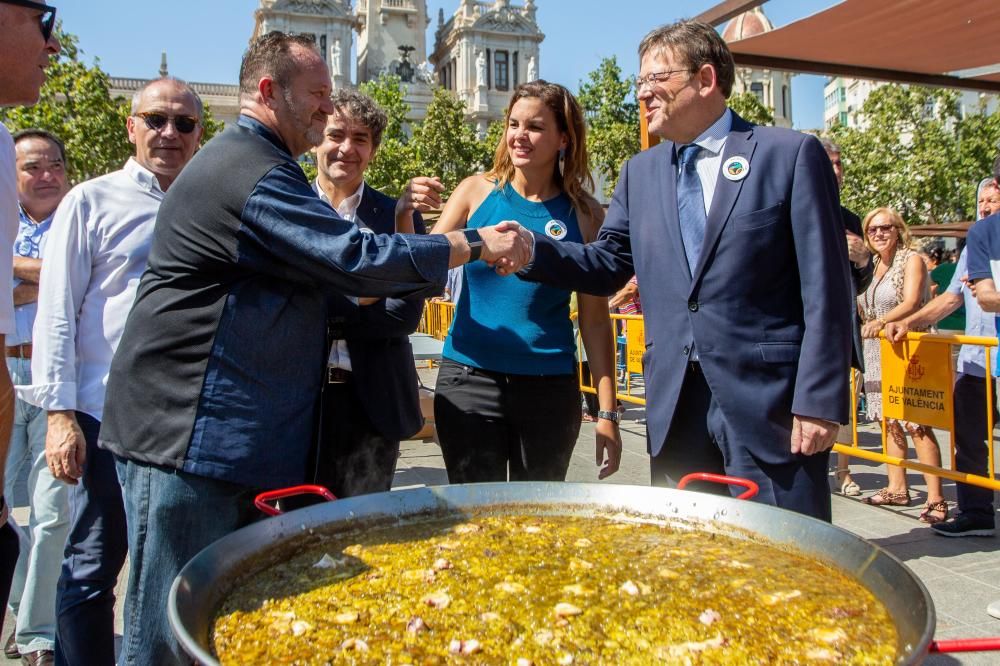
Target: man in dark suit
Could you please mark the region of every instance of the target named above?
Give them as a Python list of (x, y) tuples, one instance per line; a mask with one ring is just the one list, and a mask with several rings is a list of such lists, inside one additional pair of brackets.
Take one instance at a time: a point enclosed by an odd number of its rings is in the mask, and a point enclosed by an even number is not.
[(684, 21), (654, 30), (642, 41), (638, 96), (644, 103), (649, 132), (667, 140), (625, 164), (598, 240), (584, 247), (534, 234), (534, 258), (524, 277), (590, 293), (611, 294), (635, 272), (642, 289), (646, 336), (647, 431), (653, 485), (668, 485), (691, 471), (725, 472), (760, 484), (758, 500), (830, 521), (828, 452), (839, 425), (848, 420), (848, 371), (851, 359), (851, 288), (837, 186), (830, 164), (817, 138), (788, 130), (750, 125), (726, 107), (734, 78), (734, 62), (726, 44), (710, 25)]
[[(317, 454), (310, 475), (340, 498), (390, 489), (401, 440), (417, 432), (423, 423), (417, 391), (418, 382), (408, 335), (416, 330), (425, 305), (422, 297), (382, 299), (337, 297), (332, 303), (328, 329), (331, 350), (322, 398)], [(418, 178), (410, 182), (399, 202), (365, 184), (364, 172), (377, 151), (387, 120), (386, 114), (372, 99), (356, 91), (338, 90), (333, 96), (334, 113), (329, 116), (323, 143), (316, 148), (318, 174), (314, 187), (321, 198), (363, 230), (379, 234), (426, 233), (419, 211), (439, 206), (440, 183), (436, 179)]]

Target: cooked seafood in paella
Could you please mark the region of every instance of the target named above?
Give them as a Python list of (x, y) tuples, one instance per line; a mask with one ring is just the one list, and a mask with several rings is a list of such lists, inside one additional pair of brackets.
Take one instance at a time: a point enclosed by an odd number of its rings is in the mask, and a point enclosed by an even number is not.
[(739, 539), (682, 523), (668, 524), (611, 518), (482, 514), (456, 519), (436, 519), (334, 534), (239, 582), (216, 615), (212, 640), (222, 664), (584, 664), (893, 663), (897, 634), (885, 608), (857, 581), (820, 561), (754, 541)]

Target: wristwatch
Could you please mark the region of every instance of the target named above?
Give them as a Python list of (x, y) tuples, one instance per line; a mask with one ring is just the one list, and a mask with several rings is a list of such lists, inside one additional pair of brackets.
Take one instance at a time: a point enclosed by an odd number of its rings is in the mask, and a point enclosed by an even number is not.
[(617, 424), (620, 423), (620, 413), (615, 410), (599, 410), (597, 414), (597, 419), (602, 419), (609, 420)]
[(474, 229), (464, 229), (463, 233), (470, 249), (470, 263), (481, 258), (482, 248), (484, 243), (478, 230)]

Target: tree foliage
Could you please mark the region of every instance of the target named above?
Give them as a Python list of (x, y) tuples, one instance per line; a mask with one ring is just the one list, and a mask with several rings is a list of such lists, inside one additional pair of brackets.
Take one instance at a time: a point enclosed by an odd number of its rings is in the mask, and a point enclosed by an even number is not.
[(432, 101), (427, 108), (425, 119), (415, 127), (410, 146), (413, 152), (414, 164), (418, 175), (438, 176), (445, 188), (446, 193), (450, 193), (463, 179), (483, 169), (484, 146), (477, 136), (474, 127), (465, 121), (465, 104), (451, 92), (438, 86), (434, 89)]
[[(42, 88), (38, 105), (0, 110), (0, 118), (12, 132), (28, 128), (40, 128), (51, 132), (65, 142), (70, 179), (76, 183), (119, 169), (135, 151), (125, 131), (125, 122), (130, 112), (130, 101), (121, 96), (111, 97), (109, 76), (100, 68), (98, 61), (91, 67), (82, 62), (77, 37), (57, 28), (57, 34), (63, 48), (46, 71), (47, 79)], [(205, 129), (204, 142), (221, 129), (222, 125), (212, 118), (210, 110), (206, 107), (203, 122)]]
[(773, 109), (763, 104), (755, 94), (749, 91), (745, 92), (732, 94), (728, 100), (728, 104), (731, 109), (744, 119), (751, 123), (759, 125), (774, 125)]
[(586, 81), (581, 83), (578, 98), (584, 111), (587, 123), (587, 146), (591, 168), (605, 178), (605, 195), (610, 195), (615, 187), (620, 170), (624, 162), (640, 150), (640, 134), (638, 105), (631, 77), (624, 77), (615, 57), (602, 59), (596, 70), (589, 73)]
[(402, 191), (407, 181), (415, 175), (414, 159), (406, 131), (406, 118), (412, 108), (405, 101), (406, 88), (402, 86), (399, 77), (383, 73), (375, 80), (362, 83), (358, 90), (374, 99), (385, 111), (388, 117), (388, 122), (379, 147), (365, 174), (365, 179), (371, 186), (392, 196), (398, 196)]
[(988, 114), (985, 105), (962, 118), (956, 91), (913, 86), (885, 85), (873, 90), (860, 110), (859, 128), (834, 127), (831, 136), (841, 147), (845, 169), (843, 204), (862, 215), (878, 206), (890, 206), (898, 210), (909, 224), (946, 222), (974, 219), (976, 187), (980, 179), (990, 174), (1000, 132), (1000, 111)]

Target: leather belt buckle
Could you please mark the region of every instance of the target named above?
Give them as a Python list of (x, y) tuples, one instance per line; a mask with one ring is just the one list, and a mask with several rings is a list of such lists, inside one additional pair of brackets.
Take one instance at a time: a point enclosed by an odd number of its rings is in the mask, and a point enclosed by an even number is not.
[(327, 383), (332, 384), (342, 384), (348, 382), (351, 378), (351, 371), (341, 368), (328, 366), (327, 371)]

